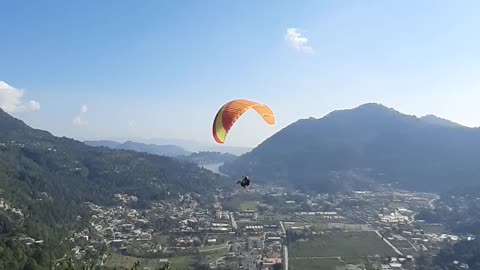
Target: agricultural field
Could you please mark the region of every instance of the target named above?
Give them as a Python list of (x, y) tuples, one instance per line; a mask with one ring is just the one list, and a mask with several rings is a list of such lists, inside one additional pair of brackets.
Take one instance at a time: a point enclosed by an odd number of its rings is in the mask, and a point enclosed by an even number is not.
[(401, 208), (408, 209), (409, 208), (409, 204), (408, 203), (398, 202), (390, 202), (388, 206), (391, 209), (397, 208)]
[(241, 202), (240, 205), (239, 210), (242, 211), (251, 210), (255, 210), (257, 207), (257, 202), (253, 201), (244, 201), (246, 202)]
[[(139, 258), (128, 256), (123, 255), (115, 253), (112, 253), (110, 257), (107, 260), (106, 267), (123, 267), (130, 270), (136, 261), (140, 261), (142, 267), (151, 267), (154, 269), (164, 266), (164, 262), (160, 262), (160, 259), (156, 258), (155, 259), (145, 258)], [(190, 270), (190, 266), (192, 266), (194, 262), (194, 258), (191, 256), (181, 256), (177, 257), (172, 257), (167, 259), (171, 264), (170, 270)]]
[(389, 237), (388, 240), (403, 253), (406, 254), (415, 254), (417, 251), (408, 241), (405, 237), (398, 235), (393, 235), (393, 237)]
[(311, 227), (312, 225), (311, 223), (305, 222), (301, 222), (293, 221), (295, 222), (285, 221), (287, 222), (283, 222), (286, 229), (288, 229), (298, 227)]
[(159, 235), (155, 237), (157, 243), (160, 243), (162, 245), (167, 245), (168, 243), (169, 236), (167, 235)]
[(261, 201), (262, 198), (261, 195), (254, 193), (242, 193), (226, 198), (224, 198), (221, 203), (222, 203), (223, 208), (228, 211), (237, 211), (252, 210), (257, 209), (257, 202)]
[(421, 224), (420, 227), (426, 233), (433, 233), (437, 234), (450, 233), (445, 226), (446, 225), (440, 224), (431, 224), (425, 223), (427, 224)]
[(393, 256), (397, 255), (393, 249), (388, 245), (373, 231), (364, 231), (362, 232), (330, 232), (316, 239), (293, 243), (290, 247), (290, 258), (317, 257), (348, 257), (352, 258), (361, 257), (365, 257), (370, 255)]
[(289, 260), (289, 270), (315, 270), (319, 269), (326, 270), (336, 270), (336, 267), (346, 265), (338, 259), (334, 258), (326, 258), (322, 259), (293, 259)]
[(293, 220), (293, 217), (291, 215), (277, 214), (272, 214), (268, 215), (259, 215), (258, 219), (259, 221), (270, 222), (288, 221)]
[(209, 251), (202, 252), (202, 254), (206, 256), (209, 262), (213, 262), (222, 257), (226, 256), (228, 253), (228, 249), (224, 248), (226, 249), (222, 249)]
[(263, 221), (258, 221), (244, 220), (246, 221), (242, 220), (238, 220), (236, 221), (239, 226), (247, 226), (258, 225), (262, 225), (266, 223)]
[(365, 224), (357, 224), (339, 223), (328, 223), (328, 229), (338, 229), (352, 231), (362, 231), (373, 230), (373, 228), (371, 225)]
[(337, 222), (346, 222), (346, 220), (344, 217), (343, 219), (339, 218), (334, 218), (329, 216), (315, 215), (297, 215), (301, 218), (306, 221), (307, 220), (313, 223), (318, 223)]

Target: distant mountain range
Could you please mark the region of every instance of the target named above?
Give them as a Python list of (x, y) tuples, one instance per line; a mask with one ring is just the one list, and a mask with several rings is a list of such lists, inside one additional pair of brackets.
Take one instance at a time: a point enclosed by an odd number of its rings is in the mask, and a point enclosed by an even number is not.
[(108, 140), (101, 140), (99, 141), (84, 141), (85, 144), (92, 146), (102, 146), (107, 147), (112, 149), (116, 149), (131, 150), (139, 152), (143, 152), (158, 155), (170, 156), (172, 157), (189, 155), (191, 153), (179, 146), (173, 145), (165, 145), (147, 144), (136, 142), (131, 141), (127, 141), (122, 143), (114, 141)]
[(431, 115), (419, 118), (415, 116), (406, 115), (380, 104), (368, 103), (353, 109), (334, 111), (320, 119), (311, 118), (300, 120), (290, 125), (266, 140), (250, 152), (220, 167), (220, 171), (230, 175), (239, 175), (248, 174), (261, 180), (283, 182), (324, 191), (332, 191), (356, 188), (369, 185), (374, 181), (397, 183), (402, 187), (429, 191), (441, 191), (460, 185), (471, 185), (480, 184), (480, 129), (465, 127), (456, 123)]
[(192, 162), (199, 165), (203, 165), (216, 163), (231, 162), (238, 156), (228, 153), (205, 151), (196, 152), (192, 153), (176, 145), (165, 145), (147, 144), (129, 141), (122, 143), (110, 140), (101, 140), (99, 141), (84, 141), (85, 144), (97, 147), (105, 147), (113, 149), (120, 149), (153, 154), (157, 155), (174, 157), (181, 160)]
[(183, 148), (185, 151), (193, 153), (194, 152), (213, 152), (228, 153), (236, 155), (240, 155), (252, 150), (252, 148), (247, 147), (243, 147), (223, 145), (219, 145), (195, 141), (178, 139), (167, 139), (159, 138), (147, 139), (139, 137), (121, 137), (117, 138), (109, 138), (112, 140), (85, 140), (90, 144), (105, 144), (104, 146), (119, 144), (122, 144), (119, 142), (131, 141), (144, 144), (151, 145), (174, 145)]

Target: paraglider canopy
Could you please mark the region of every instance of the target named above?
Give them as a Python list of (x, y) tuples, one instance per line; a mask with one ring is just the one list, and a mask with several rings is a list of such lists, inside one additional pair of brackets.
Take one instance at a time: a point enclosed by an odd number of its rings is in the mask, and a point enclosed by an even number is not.
[(267, 124), (271, 125), (275, 125), (275, 117), (273, 112), (267, 105), (254, 101), (243, 99), (238, 99), (229, 102), (222, 106), (217, 113), (214, 120), (213, 125), (213, 136), (216, 142), (220, 144), (224, 143), (227, 135), (230, 130), (237, 120), (247, 111), (251, 109), (255, 110), (264, 120)]

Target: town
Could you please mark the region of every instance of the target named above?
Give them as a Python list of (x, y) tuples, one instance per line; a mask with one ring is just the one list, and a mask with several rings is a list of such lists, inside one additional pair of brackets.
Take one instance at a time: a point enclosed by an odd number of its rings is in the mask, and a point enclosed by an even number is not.
[(359, 191), (343, 194), (321, 194), (313, 196), (279, 187), (266, 187), (254, 186), (248, 191), (238, 190), (232, 193), (226, 193), (219, 189), (215, 196), (215, 203), (207, 207), (200, 206), (193, 194), (180, 195), (176, 200), (154, 202), (150, 209), (138, 210), (129, 206), (138, 199), (129, 194), (115, 194), (117, 206), (103, 207), (89, 203), (92, 215), (89, 228), (74, 233), (67, 239), (72, 245), (72, 252), (77, 260), (87, 260), (91, 254), (103, 254), (95, 257), (97, 265), (129, 267), (128, 263), (141, 257), (144, 269), (156, 269), (168, 262), (172, 265), (171, 269), (183, 269), (197, 261), (203, 262), (207, 269), (241, 269), (256, 270), (279, 269), (314, 269), (322, 266), (326, 269), (378, 269), (415, 270), (415, 259), (420, 253), (433, 254), (446, 244), (465, 239), (474, 239), (469, 235), (453, 235), (441, 224), (431, 224), (415, 219), (416, 213), (422, 209), (433, 207), (438, 195), (403, 191), (383, 186), (374, 191)]

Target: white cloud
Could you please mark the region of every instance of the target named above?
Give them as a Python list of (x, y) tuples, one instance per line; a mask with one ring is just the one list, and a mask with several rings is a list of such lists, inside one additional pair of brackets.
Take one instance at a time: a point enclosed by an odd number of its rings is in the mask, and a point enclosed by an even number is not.
[(40, 104), (39, 102), (34, 100), (30, 100), (28, 104), (28, 108), (32, 111), (40, 110)]
[(308, 44), (308, 38), (302, 35), (297, 28), (288, 28), (285, 36), (285, 40), (293, 47), (297, 50), (306, 53), (313, 53), (313, 48), (309, 45)]
[(88, 125), (88, 121), (83, 119), (82, 118), (81, 116), (77, 116), (73, 118), (72, 123), (77, 126), (83, 126)]
[(13, 87), (9, 85), (4, 81), (0, 81), (0, 108), (4, 110), (5, 112), (10, 113), (23, 112), (27, 112), (36, 111), (40, 109), (40, 104), (38, 101), (32, 100), (25, 102), (22, 99), (24, 95), (24, 91)]
[(128, 120), (128, 125), (131, 129), (132, 128), (135, 126), (135, 121), (131, 120), (129, 122)]
[(80, 108), (80, 113), (72, 119), (72, 123), (77, 126), (84, 126), (88, 125), (88, 120), (84, 119), (82, 116), (88, 111), (88, 107), (86, 105), (82, 105)]

